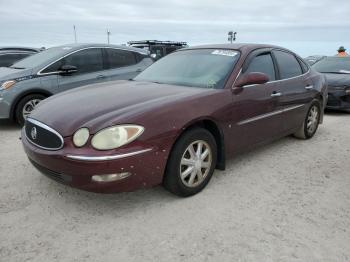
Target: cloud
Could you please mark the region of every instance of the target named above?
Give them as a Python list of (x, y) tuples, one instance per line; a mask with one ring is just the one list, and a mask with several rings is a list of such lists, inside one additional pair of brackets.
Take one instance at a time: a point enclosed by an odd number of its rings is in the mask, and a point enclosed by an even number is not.
[(281, 43), (306, 55), (306, 52), (324, 53), (332, 46), (328, 52), (332, 54), (339, 44), (350, 45), (350, 37), (348, 30), (350, 23), (348, 12), (350, 8), (350, 2), (345, 1), (340, 5), (328, 0), (311, 1), (305, 0), (296, 0), (290, 3), (278, 0), (245, 0), (233, 1), (223, 0), (219, 1), (195, 0), (170, 0), (166, 1), (160, 0), (146, 1), (128, 0), (82, 1), (22, 0), (10, 1), (0, 0), (0, 15), (2, 22), (0, 29), (1, 43), (6, 44), (45, 46), (50, 46), (67, 43), (73, 41), (73, 23), (77, 28), (79, 42), (106, 42), (106, 28), (112, 31), (111, 39), (113, 43), (124, 43), (130, 40), (149, 39), (187, 41), (191, 44), (212, 43), (221, 43), (227, 41), (227, 31), (232, 30), (238, 31), (238, 41), (247, 42)]

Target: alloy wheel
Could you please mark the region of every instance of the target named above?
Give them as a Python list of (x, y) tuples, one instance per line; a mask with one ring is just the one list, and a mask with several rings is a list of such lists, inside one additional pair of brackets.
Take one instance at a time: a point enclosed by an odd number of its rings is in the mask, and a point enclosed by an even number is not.
[(315, 104), (310, 110), (307, 119), (307, 130), (308, 134), (313, 134), (315, 131), (318, 125), (319, 121), (319, 109)]
[(202, 140), (198, 140), (190, 144), (186, 149), (181, 159), (180, 166), (180, 172), (181, 180), (184, 185), (188, 187), (195, 187), (201, 184), (205, 179), (209, 173), (211, 168), (212, 162), (212, 151), (208, 143)]
[(29, 100), (24, 106), (22, 112), (24, 120), (25, 118), (26, 120), (26, 118), (35, 108), (41, 101), (41, 99), (31, 99), (33, 100)]

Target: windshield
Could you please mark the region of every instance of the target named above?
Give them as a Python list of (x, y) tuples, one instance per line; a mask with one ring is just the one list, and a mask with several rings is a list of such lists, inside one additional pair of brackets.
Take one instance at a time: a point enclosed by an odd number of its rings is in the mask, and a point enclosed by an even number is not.
[(239, 57), (239, 52), (234, 50), (212, 49), (199, 49), (195, 50), (185, 50), (173, 53), (161, 59), (149, 67), (137, 76), (134, 80), (160, 83), (205, 88), (223, 88), (227, 78), (231, 72)]
[(50, 48), (44, 51), (38, 53), (34, 55), (28, 57), (15, 63), (11, 66), (11, 68), (24, 69), (29, 68), (33, 68), (37, 66), (39, 66), (50, 61), (58, 56), (65, 54), (69, 51), (70, 47), (53, 47), (55, 48)]
[(342, 57), (329, 57), (319, 61), (312, 66), (315, 70), (321, 73), (329, 73), (346, 74), (350, 74), (350, 58)]

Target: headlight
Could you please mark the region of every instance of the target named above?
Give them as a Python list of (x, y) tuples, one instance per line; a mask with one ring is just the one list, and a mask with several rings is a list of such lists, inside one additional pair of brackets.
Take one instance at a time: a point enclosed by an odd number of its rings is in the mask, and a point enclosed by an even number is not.
[(3, 84), (2, 82), (1, 89), (5, 90), (11, 88), (14, 84), (15, 86), (16, 81), (14, 80), (8, 80), (10, 81), (5, 81)]
[(76, 147), (81, 147), (85, 145), (88, 140), (89, 136), (89, 130), (86, 128), (81, 128), (74, 133), (73, 138), (73, 142)]
[(348, 94), (350, 94), (350, 87), (349, 87), (345, 89), (345, 93)]
[(104, 129), (95, 134), (92, 139), (91, 143), (94, 148), (98, 150), (108, 150), (117, 148), (122, 146), (133, 141), (143, 133), (144, 129), (143, 127), (135, 125), (122, 125), (118, 126), (115, 126)]

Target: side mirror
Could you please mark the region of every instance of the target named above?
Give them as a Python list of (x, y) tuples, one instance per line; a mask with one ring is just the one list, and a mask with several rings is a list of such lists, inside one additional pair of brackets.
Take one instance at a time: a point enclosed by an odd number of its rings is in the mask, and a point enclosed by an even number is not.
[(70, 75), (77, 72), (78, 71), (76, 66), (68, 65), (63, 65), (60, 69), (59, 71), (61, 75)]
[(247, 85), (262, 84), (266, 83), (269, 81), (269, 77), (266, 74), (258, 72), (253, 72), (246, 74), (242, 74), (237, 80), (235, 86), (238, 87), (242, 87)]

